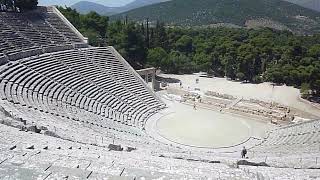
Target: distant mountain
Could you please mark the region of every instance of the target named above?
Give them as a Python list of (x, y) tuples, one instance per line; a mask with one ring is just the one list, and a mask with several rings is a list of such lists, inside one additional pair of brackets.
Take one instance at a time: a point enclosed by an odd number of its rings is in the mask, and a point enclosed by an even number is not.
[[(38, 0), (39, 4), (39, 5), (44, 6), (52, 5), (67, 6), (69, 7), (76, 3), (82, 1), (80, 0)], [(106, 6), (112, 7), (116, 7), (123, 6), (134, 0), (83, 0), (85, 1), (89, 1), (91, 2), (100, 4)]]
[(303, 7), (318, 11), (319, 13), (320, 11), (320, 0), (284, 0), (298, 5), (299, 5)]
[(89, 13), (90, 11), (94, 11), (102, 15), (110, 15), (119, 13), (131, 10), (137, 8), (145, 6), (162, 2), (169, 1), (167, 0), (136, 0), (124, 6), (116, 7), (112, 7), (104, 6), (104, 5), (92, 2), (85, 1), (81, 1), (71, 6), (71, 7), (75, 9), (79, 12), (83, 14)]
[(98, 14), (107, 15), (111, 15), (117, 13), (119, 8), (115, 7), (109, 7), (96, 3), (85, 1), (81, 1), (71, 6), (72, 8), (76, 9), (79, 13), (84, 14), (86, 14), (90, 12), (90, 11), (94, 11), (98, 13)]
[(121, 6), (121, 10), (122, 12), (127, 11), (141, 7), (142, 7), (150, 5), (159, 3), (168, 1), (170, 0), (136, 0), (132, 2), (122, 7)]
[(320, 32), (320, 13), (282, 0), (171, 0), (173, 1), (164, 2), (135, 9), (112, 16), (111, 19), (120, 19), (126, 16), (133, 20), (142, 21), (148, 18), (153, 22), (158, 20), (166, 23), (170, 25), (197, 26), (212, 26), (224, 24), (230, 25), (254, 27), (269, 27), (277, 29), (285, 29), (302, 34)]

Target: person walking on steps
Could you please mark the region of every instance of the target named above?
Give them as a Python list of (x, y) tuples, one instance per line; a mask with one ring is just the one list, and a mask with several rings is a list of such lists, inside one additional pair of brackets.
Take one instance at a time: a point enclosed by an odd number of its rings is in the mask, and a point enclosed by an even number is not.
[(241, 152), (241, 158), (246, 158), (247, 151), (245, 147), (244, 146)]

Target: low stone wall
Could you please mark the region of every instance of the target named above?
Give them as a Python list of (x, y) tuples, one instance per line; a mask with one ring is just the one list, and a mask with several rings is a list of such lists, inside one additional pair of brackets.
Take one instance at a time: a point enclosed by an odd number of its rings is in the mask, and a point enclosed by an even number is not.
[(217, 93), (218, 92), (208, 91), (205, 93), (205, 95), (210, 96), (221, 98), (226, 99), (233, 100), (238, 99), (230, 95)]
[(87, 48), (90, 46), (86, 43), (74, 43), (73, 46), (75, 49), (80, 48)]
[(9, 54), (7, 54), (8, 58), (10, 61), (14, 61), (20, 59), (22, 59), (28, 57), (42, 54), (43, 52), (41, 48), (35, 48), (37, 49), (27, 50), (21, 50), (21, 51)]
[(0, 56), (0, 66), (6, 64), (8, 62), (6, 57), (4, 56)]
[(71, 45), (65, 45), (63, 46), (55, 46), (47, 47), (43, 47), (43, 49), (45, 53), (49, 53), (54, 52), (67, 50), (75, 48)]

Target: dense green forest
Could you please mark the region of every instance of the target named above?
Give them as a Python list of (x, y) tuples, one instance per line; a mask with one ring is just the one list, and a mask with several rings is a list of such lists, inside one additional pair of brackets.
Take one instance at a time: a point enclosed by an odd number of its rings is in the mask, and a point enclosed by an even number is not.
[(227, 77), (232, 80), (237, 80), (255, 83), (266, 81), (298, 87), (302, 89), (302, 92), (305, 96), (311, 89), (314, 94), (320, 94), (320, 35), (306, 36), (297, 36), (287, 31), (278, 31), (266, 28), (257, 30), (236, 28), (187, 28), (167, 27), (162, 23), (158, 23), (152, 27), (147, 26), (148, 23), (139, 24), (125, 20), (123, 21), (109, 22), (107, 17), (101, 16), (93, 12), (86, 15), (80, 15), (76, 11), (69, 8), (59, 8), (62, 12), (85, 36), (89, 37), (90, 44), (96, 46), (101, 46), (112, 45), (122, 54), (131, 65), (137, 69), (152, 66), (156, 67), (167, 73), (175, 73), (179, 74), (203, 71), (213, 74), (219, 77)]

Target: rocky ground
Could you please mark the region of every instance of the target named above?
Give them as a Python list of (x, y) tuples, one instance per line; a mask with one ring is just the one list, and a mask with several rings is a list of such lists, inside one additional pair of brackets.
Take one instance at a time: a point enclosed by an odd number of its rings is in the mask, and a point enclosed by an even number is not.
[[(265, 114), (269, 116), (271, 111), (279, 114), (274, 117), (276, 120), (289, 119), (293, 116), (301, 120), (306, 119), (316, 119), (320, 117), (320, 109), (316, 106), (301, 99), (299, 89), (287, 86), (278, 86), (268, 83), (254, 84), (231, 81), (224, 78), (208, 78), (200, 74), (186, 75), (182, 75), (160, 74), (160, 77), (171, 80), (167, 84), (166, 90), (167, 89), (172, 93), (179, 95), (183, 95), (187, 92), (192, 92), (196, 91), (196, 93), (204, 95), (210, 98), (212, 102), (215, 102), (217, 106), (226, 107), (228, 103), (238, 100), (240, 101), (233, 105), (233, 109), (237, 109), (242, 111), (243, 107), (255, 110), (257, 112), (249, 112), (252, 114)], [(285, 116), (289, 110), (289, 116)], [(198, 78), (198, 84), (196, 81)]]

